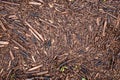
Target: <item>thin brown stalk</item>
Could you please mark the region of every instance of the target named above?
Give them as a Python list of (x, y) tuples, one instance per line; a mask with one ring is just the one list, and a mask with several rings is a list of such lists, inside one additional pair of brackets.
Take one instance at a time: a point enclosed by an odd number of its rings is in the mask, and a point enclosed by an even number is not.
[(6, 1), (1, 1), (1, 2), (6, 4), (19, 6), (20, 4), (15, 3)]
[(31, 30), (33, 30), (34, 33), (43, 41), (44, 41), (44, 39), (41, 34), (38, 33), (26, 20), (25, 23)]
[(43, 66), (44, 65), (39, 65), (37, 66), (36, 66), (32, 68), (31, 68), (27, 71), (32, 71), (37, 69)]
[(3, 30), (6, 31), (7, 30), (1, 20), (0, 19), (0, 24)]
[(53, 25), (53, 24), (46, 21), (40, 18), (39, 19), (39, 20), (55, 28), (57, 28), (57, 26)]

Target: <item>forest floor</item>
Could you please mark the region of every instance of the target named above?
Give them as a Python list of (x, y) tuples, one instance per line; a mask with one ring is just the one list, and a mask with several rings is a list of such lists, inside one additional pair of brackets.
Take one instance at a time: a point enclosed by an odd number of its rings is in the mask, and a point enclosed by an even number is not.
[(120, 0), (0, 0), (0, 80), (120, 80)]

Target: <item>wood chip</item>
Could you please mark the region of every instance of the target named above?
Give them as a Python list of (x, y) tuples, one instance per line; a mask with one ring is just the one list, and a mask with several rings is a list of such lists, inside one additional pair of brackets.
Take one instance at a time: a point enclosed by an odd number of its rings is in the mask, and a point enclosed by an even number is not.
[(9, 43), (10, 42), (4, 41), (0, 41), (0, 45), (8, 45)]
[(35, 2), (29, 2), (29, 4), (34, 5), (41, 5), (41, 3)]
[(14, 56), (11, 50), (9, 51), (11, 52), (9, 52), (12, 60), (14, 60)]
[(97, 25), (99, 26), (100, 24), (101, 18), (99, 16), (96, 20)]
[(19, 18), (15, 15), (10, 15), (9, 18), (16, 19), (17, 19)]
[(40, 38), (30, 29), (29, 30), (40, 42)]
[(103, 30), (103, 34), (101, 35), (105, 36), (105, 31), (107, 24), (107, 20), (105, 20)]
[(0, 74), (2, 74), (3, 70), (4, 69), (1, 69)]
[(38, 75), (43, 75), (48, 73), (48, 71), (43, 71), (45, 72), (40, 72), (36, 74)]
[(46, 21), (40, 18), (39, 19), (39, 20), (55, 28), (57, 28), (57, 26), (53, 25), (53, 24)]
[(26, 51), (26, 49), (16, 41), (14, 40), (12, 40), (14, 43), (22, 49)]
[(27, 71), (32, 71), (37, 69), (43, 66), (44, 65), (39, 65), (37, 66), (36, 66), (32, 68), (31, 68)]
[(0, 25), (5, 32), (7, 30), (1, 20), (0, 21)]
[(44, 39), (41, 34), (38, 33), (26, 20), (25, 23), (33, 32), (35, 36), (35, 33), (43, 42), (44, 40)]
[(4, 47), (6, 45), (0, 45), (0, 47)]
[(6, 4), (19, 6), (20, 4), (15, 3), (6, 1), (1, 1), (1, 2)]
[(9, 70), (11, 65), (11, 61), (12, 62), (10, 59), (7, 70)]

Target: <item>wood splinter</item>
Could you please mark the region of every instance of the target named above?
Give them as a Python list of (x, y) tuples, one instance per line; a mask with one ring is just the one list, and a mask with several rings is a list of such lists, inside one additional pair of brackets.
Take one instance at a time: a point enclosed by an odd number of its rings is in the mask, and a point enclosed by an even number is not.
[(29, 2), (29, 4), (34, 5), (41, 5), (41, 3), (35, 2)]
[(36, 66), (32, 68), (31, 68), (27, 71), (32, 71), (37, 69), (43, 66), (44, 65), (39, 65), (37, 66)]
[[(34, 36), (39, 40), (41, 39), (43, 41), (44, 41), (44, 39), (41, 34), (38, 33), (26, 20), (25, 23), (30, 29), (29, 29)], [(39, 39), (39, 38), (40, 38), (40, 39)]]
[(105, 21), (104, 24), (103, 31), (102, 35), (105, 36), (105, 30), (107, 25), (107, 21)]
[(10, 42), (4, 41), (0, 41), (0, 45), (8, 45), (9, 43)]

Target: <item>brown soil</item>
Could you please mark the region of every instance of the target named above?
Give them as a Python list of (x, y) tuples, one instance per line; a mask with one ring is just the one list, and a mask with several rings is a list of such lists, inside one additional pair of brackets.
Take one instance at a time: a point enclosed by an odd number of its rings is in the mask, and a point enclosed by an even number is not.
[(120, 0), (0, 0), (0, 80), (120, 80)]

